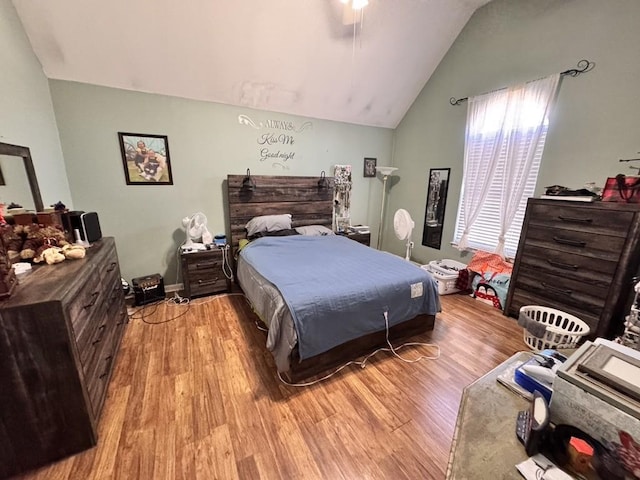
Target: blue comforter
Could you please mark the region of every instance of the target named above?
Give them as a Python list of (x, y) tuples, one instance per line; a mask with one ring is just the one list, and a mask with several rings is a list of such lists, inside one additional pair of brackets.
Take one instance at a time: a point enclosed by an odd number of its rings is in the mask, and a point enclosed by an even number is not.
[(278, 288), (290, 310), (298, 336), (298, 346), (301, 359), (305, 359), (326, 351), (345, 342), (385, 328), (384, 312), (388, 313), (389, 327), (421, 314), (434, 314), (440, 309), (437, 286), (428, 272), (394, 255), (378, 251), (341, 236), (319, 236), (264, 237), (253, 241), (241, 251), (242, 257), (259, 273)]

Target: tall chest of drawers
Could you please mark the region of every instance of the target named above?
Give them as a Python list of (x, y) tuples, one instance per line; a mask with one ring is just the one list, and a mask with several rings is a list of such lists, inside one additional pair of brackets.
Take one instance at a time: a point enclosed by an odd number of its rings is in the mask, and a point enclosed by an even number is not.
[(506, 304), (505, 313), (517, 317), (520, 307), (524, 305), (541, 305), (559, 309), (583, 319), (591, 328), (590, 337), (615, 335), (621, 329), (631, 293), (640, 267), (640, 205), (600, 202), (588, 203), (535, 199), (529, 199)]
[(22, 280), (10, 298), (0, 303), (0, 467), (0, 478), (28, 470), (94, 446), (97, 441), (97, 427), (116, 356), (127, 318), (115, 244), (113, 238), (105, 238), (88, 248), (86, 258), (79, 260), (68, 260), (60, 264), (39, 266)]

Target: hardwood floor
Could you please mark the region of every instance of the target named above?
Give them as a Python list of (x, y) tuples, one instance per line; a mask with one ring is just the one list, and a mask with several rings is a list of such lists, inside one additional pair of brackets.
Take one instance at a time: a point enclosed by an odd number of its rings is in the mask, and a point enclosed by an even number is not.
[[(275, 479), (443, 479), (462, 389), (519, 350), (527, 350), (515, 320), (503, 316), (499, 311), (464, 295), (442, 296), (442, 307), (433, 332), (417, 337), (416, 341), (437, 343), (441, 349), (441, 358), (407, 365), (384, 351), (371, 359), (365, 370), (351, 365), (327, 381), (305, 388), (288, 387), (278, 380), (271, 356), (264, 346), (266, 335), (255, 327), (253, 314), (242, 296), (210, 297), (193, 302), (190, 307), (162, 305), (144, 320), (158, 322), (186, 313), (173, 321), (150, 326), (139, 319), (132, 319), (126, 331), (102, 415), (98, 447), (20, 477), (26, 479)], [(400, 353), (407, 357), (436, 352), (434, 348), (406, 347)]]

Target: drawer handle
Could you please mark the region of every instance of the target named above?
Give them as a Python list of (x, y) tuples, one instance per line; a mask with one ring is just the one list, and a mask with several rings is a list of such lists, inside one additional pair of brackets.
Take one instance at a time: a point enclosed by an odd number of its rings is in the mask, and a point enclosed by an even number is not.
[(101, 342), (103, 340), (104, 334), (106, 330), (106, 325), (104, 324), (98, 328), (99, 332), (98, 338), (93, 342), (91, 343), (94, 345)]
[(571, 246), (581, 247), (585, 247), (587, 244), (586, 242), (563, 238), (554, 236), (552, 239), (558, 243)]
[(546, 283), (545, 282), (541, 282), (541, 284), (545, 289), (559, 293), (563, 294), (568, 296), (572, 294), (572, 290), (560, 288)]
[(90, 303), (84, 306), (83, 308), (86, 309), (90, 308), (95, 305), (96, 302), (99, 294), (99, 291), (96, 291), (91, 294), (92, 299), (91, 299)]
[(216, 265), (215, 262), (206, 262), (204, 263), (196, 263), (196, 269), (206, 269), (214, 267)]
[(217, 283), (218, 279), (217, 277), (211, 280), (198, 280), (198, 284), (201, 285), (208, 285)]
[(558, 216), (559, 219), (564, 221), (576, 223), (586, 223), (591, 224), (593, 221), (593, 219), (589, 218), (568, 217), (566, 216)]
[(111, 367), (112, 359), (113, 359), (112, 355), (110, 355), (106, 357), (105, 360), (107, 363), (105, 370), (99, 377), (101, 379), (105, 378), (109, 374)]
[(572, 270), (576, 271), (579, 267), (579, 266), (575, 264), (571, 264), (555, 261), (547, 258), (547, 262), (552, 266), (560, 268), (567, 270)]
[(109, 265), (109, 266), (106, 271), (108, 273), (114, 270), (117, 264), (117, 262), (111, 262)]
[(122, 313), (121, 311), (120, 320), (115, 324), (118, 326), (120, 326), (126, 323), (127, 316), (126, 315), (124, 311)]

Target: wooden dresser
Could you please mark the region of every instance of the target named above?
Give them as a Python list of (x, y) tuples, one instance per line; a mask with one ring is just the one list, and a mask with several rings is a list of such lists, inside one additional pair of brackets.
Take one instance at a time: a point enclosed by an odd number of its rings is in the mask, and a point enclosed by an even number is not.
[(105, 238), (88, 248), (86, 258), (79, 260), (68, 260), (56, 265), (35, 266), (33, 271), (20, 280), (12, 296), (0, 303), (0, 474), (1, 479), (95, 446), (97, 440), (97, 427), (127, 317), (114, 238)]
[(230, 281), (226, 276), (224, 272), (224, 263), (223, 250), (218, 248), (213, 249), (193, 252), (186, 252), (181, 254), (181, 260), (183, 281), (185, 296), (189, 298), (226, 292), (230, 290)]
[(630, 298), (640, 266), (640, 205), (600, 202), (588, 203), (535, 199), (529, 199), (506, 304), (505, 313), (517, 317), (520, 307), (524, 305), (542, 305), (558, 309), (574, 315), (588, 323), (591, 329), (590, 339), (596, 336), (611, 337), (619, 332), (628, 309)]

